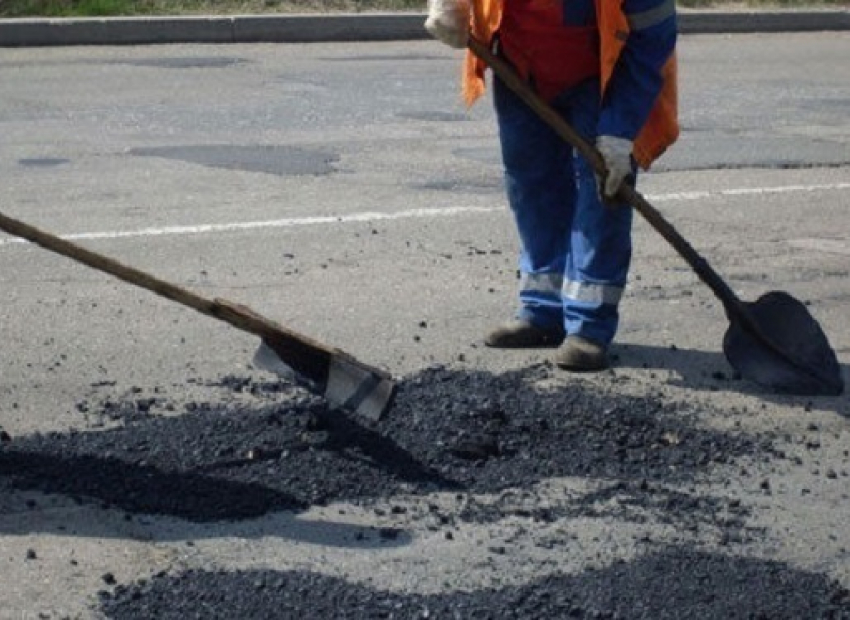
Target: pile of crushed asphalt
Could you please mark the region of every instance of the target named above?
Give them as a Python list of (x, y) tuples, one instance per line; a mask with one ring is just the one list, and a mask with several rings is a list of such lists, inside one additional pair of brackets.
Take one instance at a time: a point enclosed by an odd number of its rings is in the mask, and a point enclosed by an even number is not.
[(261, 618), (406, 619), (521, 620), (573, 618), (617, 620), (680, 620), (686, 618), (705, 620), (806, 620), (850, 618), (850, 592), (821, 576), (794, 570), (782, 564), (702, 552), (674, 547), (606, 568), (573, 575), (553, 574), (521, 586), (431, 595), (411, 595), (380, 591), (334, 578), (306, 572), (247, 571), (223, 572), (191, 571), (173, 576), (160, 575), (147, 583), (117, 588), (114, 594), (102, 596), (104, 613), (110, 618), (125, 620), (208, 618)]
[[(739, 475), (782, 456), (769, 437), (703, 428), (692, 406), (576, 386), (543, 389), (553, 370), (542, 365), (501, 375), (439, 367), (427, 369), (402, 381), (396, 405), (383, 422), (373, 424), (327, 409), (323, 401), (286, 382), (259, 383), (245, 377), (227, 377), (216, 386), (242, 398), (174, 403), (163, 396), (135, 394), (77, 404), (80, 411), (108, 422), (102, 430), (17, 437), (0, 444), (0, 486), (59, 494), (135, 514), (160, 514), (198, 522), (249, 519), (280, 510), (297, 511), (338, 500), (366, 504), (446, 490), (469, 498), (452, 518), (484, 524), (518, 514), (547, 522), (570, 516), (613, 516), (627, 520), (653, 519), (683, 528), (710, 525), (728, 542), (746, 539), (749, 508), (738, 500), (696, 492), (695, 484), (733, 465)], [(673, 547), (653, 550), (634, 561), (576, 575), (554, 575), (520, 587), (424, 596), (373, 591), (365, 586), (307, 572), (245, 571), (168, 574), (101, 593), (103, 612), (110, 618), (222, 617), (448, 618), (737, 618), (850, 618), (850, 595), (833, 581), (780, 564)], [(475, 501), (471, 496), (519, 488), (529, 493), (543, 480), (566, 476), (592, 480), (598, 490), (578, 501), (522, 507)]]
[(663, 492), (665, 484), (685, 482), (709, 471), (712, 465), (774, 457), (770, 441), (743, 433), (728, 434), (695, 426), (696, 412), (650, 398), (635, 398), (585, 389), (541, 391), (534, 386), (551, 372), (546, 366), (501, 375), (432, 368), (402, 382), (396, 405), (385, 419), (375, 425), (328, 409), (323, 401), (291, 384), (254, 384), (231, 376), (222, 385), (274, 396), (247, 405), (187, 402), (181, 415), (156, 415), (157, 403), (146, 397), (86, 404), (119, 425), (102, 431), (36, 435), (14, 439), (0, 454), (0, 469), (16, 488), (62, 494), (133, 513), (162, 514), (199, 522), (253, 518), (275, 510), (298, 510), (339, 500), (356, 501), (446, 490), (471, 493), (493, 493), (510, 488), (527, 489), (550, 477), (573, 476), (611, 482), (613, 492), (640, 495), (649, 506), (662, 502), (666, 511), (693, 512), (705, 507), (683, 494)]

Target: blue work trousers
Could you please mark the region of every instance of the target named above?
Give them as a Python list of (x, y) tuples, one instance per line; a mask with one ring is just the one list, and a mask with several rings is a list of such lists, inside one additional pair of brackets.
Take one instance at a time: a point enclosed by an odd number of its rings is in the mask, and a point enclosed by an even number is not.
[[(626, 206), (610, 207), (601, 203), (593, 169), (589, 162), (565, 142), (501, 81), (494, 79), (494, 99), (504, 165), (507, 197), (516, 222), (521, 246), (519, 265), (521, 277), (519, 317), (547, 329), (564, 329), (566, 334), (578, 335), (605, 345), (613, 340), (619, 321), (618, 305), (626, 283), (632, 249), (631, 241), (632, 209)], [(591, 79), (565, 91), (551, 104), (575, 130), (592, 145), (596, 140), (600, 105), (599, 80)]]

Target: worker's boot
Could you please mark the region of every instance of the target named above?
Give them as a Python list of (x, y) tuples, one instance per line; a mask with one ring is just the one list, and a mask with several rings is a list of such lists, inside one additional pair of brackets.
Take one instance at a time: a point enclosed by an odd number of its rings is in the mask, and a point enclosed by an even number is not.
[(556, 351), (553, 358), (556, 365), (562, 369), (577, 372), (589, 372), (607, 369), (609, 365), (606, 347), (596, 342), (571, 334)]
[(562, 329), (547, 329), (539, 327), (524, 319), (515, 319), (497, 327), (487, 334), (485, 338), (485, 345), (494, 348), (524, 348), (553, 347), (558, 345), (563, 341), (564, 333)]

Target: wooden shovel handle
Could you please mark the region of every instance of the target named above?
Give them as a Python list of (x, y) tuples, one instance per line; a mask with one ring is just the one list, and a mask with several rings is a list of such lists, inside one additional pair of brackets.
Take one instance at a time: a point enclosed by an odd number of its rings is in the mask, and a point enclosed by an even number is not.
[[(739, 298), (704, 258), (697, 253), (689, 243), (644, 197), (628, 184), (622, 184), (616, 198), (636, 209), (661, 236), (667, 240), (722, 302), (728, 315), (734, 316), (753, 329), (757, 329)], [(597, 175), (604, 176), (606, 170), (603, 158), (597, 149), (576, 132), (554, 109), (534, 92), (517, 74), (509, 64), (492, 53), (485, 44), (471, 36), (468, 41), (468, 48), (494, 71), (497, 77), (519, 97), (564, 140), (589, 161)]]
[(124, 281), (191, 308), (201, 313), (228, 323), (237, 328), (261, 337), (296, 372), (310, 379), (323, 383), (326, 379), (331, 360), (334, 355), (345, 355), (340, 351), (329, 348), (307, 337), (284, 328), (247, 307), (221, 299), (209, 299), (102, 255), (0, 213), (0, 229), (97, 270), (114, 276)]

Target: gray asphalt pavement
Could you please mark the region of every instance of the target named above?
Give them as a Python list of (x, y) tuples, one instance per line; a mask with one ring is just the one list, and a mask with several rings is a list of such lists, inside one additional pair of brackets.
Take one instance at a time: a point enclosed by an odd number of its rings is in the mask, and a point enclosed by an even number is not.
[[(288, 326), (404, 377), (434, 364), (496, 373), (546, 361), (546, 351), (493, 352), (480, 345), (483, 331), (513, 311), (516, 242), (504, 200), (493, 117), (487, 100), (465, 111), (456, 92), (459, 56), (430, 41), (352, 43), (192, 45), (0, 49), (0, 177), (4, 178), (0, 210), (208, 296), (245, 303)], [(682, 137), (639, 187), (746, 300), (778, 288), (804, 300), (824, 327), (850, 381), (850, 63), (850, 33), (819, 33), (683, 36), (680, 44)], [(450, 549), (399, 515), (383, 518), (357, 506), (333, 505), (299, 515), (274, 514), (248, 522), (198, 525), (154, 515), (129, 522), (120, 513), (58, 495), (13, 491), (0, 485), (0, 617), (96, 617), (96, 596), (108, 571), (122, 584), (163, 571), (195, 566), (303, 568), (355, 579), (366, 573), (376, 586), (411, 591), (522, 581), (547, 570), (546, 553), (512, 529), (512, 564), (483, 562), (486, 543), (509, 535), (504, 523), (470, 526)], [(749, 507), (753, 539), (732, 552), (818, 572), (850, 587), (850, 501), (848, 497), (850, 398), (778, 397), (732, 377), (720, 349), (726, 321), (719, 304), (658, 235), (638, 220), (634, 266), (612, 373), (583, 377), (557, 375), (549, 389), (580, 385), (692, 404), (706, 427), (772, 433), (801, 465), (768, 464), (730, 470), (723, 481), (694, 482), (696, 489), (738, 494)], [(93, 404), (140, 395), (166, 396), (174, 403), (222, 398), (213, 383), (228, 375), (258, 375), (249, 365), (256, 340), (216, 321), (5, 236), (0, 236), (0, 343), (0, 425), (13, 439), (41, 432), (90, 431), (104, 424)], [(582, 544), (569, 559), (569, 570), (615, 561), (642, 535), (686, 537), (695, 545), (718, 545), (651, 520), (641, 529), (598, 518), (546, 526), (581, 527)], [(321, 523), (410, 526), (412, 541), (385, 551), (324, 545)], [(577, 481), (552, 480), (552, 503)], [(281, 528), (304, 536), (278, 537)]]

